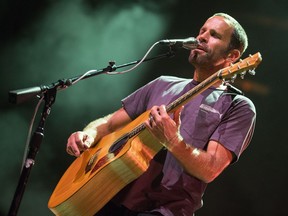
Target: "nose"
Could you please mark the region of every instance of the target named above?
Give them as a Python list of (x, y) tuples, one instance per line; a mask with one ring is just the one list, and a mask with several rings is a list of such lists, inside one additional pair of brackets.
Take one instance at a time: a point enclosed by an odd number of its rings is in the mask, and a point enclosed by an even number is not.
[(208, 40), (208, 34), (205, 30), (205, 32), (201, 33), (197, 36), (197, 39), (201, 42), (207, 42)]

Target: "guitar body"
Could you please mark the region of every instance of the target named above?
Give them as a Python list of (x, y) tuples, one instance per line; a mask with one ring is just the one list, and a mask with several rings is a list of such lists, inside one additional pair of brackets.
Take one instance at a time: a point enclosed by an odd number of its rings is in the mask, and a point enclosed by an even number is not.
[(48, 206), (55, 215), (84, 216), (94, 215), (98, 211), (122, 189), (131, 182), (137, 178), (147, 170), (150, 161), (154, 156), (163, 146), (156, 141), (149, 133), (146, 129), (142, 131), (136, 136), (132, 137), (122, 144), (112, 152), (110, 148), (120, 138), (132, 129), (144, 122), (149, 116), (149, 112), (147, 111), (121, 130), (110, 134), (104, 137), (98, 142), (96, 146), (89, 149), (82, 153), (80, 157), (75, 160), (66, 171), (58, 183), (48, 202)]

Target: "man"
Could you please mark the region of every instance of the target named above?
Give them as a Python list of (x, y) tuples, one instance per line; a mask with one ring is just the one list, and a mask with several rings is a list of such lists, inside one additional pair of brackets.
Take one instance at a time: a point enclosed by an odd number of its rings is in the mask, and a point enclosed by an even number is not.
[(97, 141), (106, 135), (122, 127), (147, 110), (151, 111), (150, 117), (145, 123), (147, 129), (165, 148), (158, 153), (151, 161), (148, 170), (121, 191), (101, 210), (95, 215), (159, 215), (170, 216), (191, 215), (202, 206), (202, 196), (208, 183), (212, 182), (226, 167), (237, 161), (240, 155), (250, 142), (254, 129), (256, 113), (253, 103), (247, 98), (229, 90), (221, 81), (209, 88), (182, 107), (178, 109), (171, 115), (166, 112), (166, 105), (176, 99), (219, 70), (238, 60), (247, 47), (247, 37), (245, 32), (238, 22), (227, 14), (219, 13), (209, 18), (201, 28), (198, 36), (199, 46), (190, 52), (189, 61), (195, 68), (193, 79), (186, 79), (163, 76), (149, 83), (126, 98), (122, 101), (123, 107), (114, 113), (110, 115), (92, 122), (82, 131), (75, 132), (68, 138), (67, 151), (70, 155), (78, 156), (92, 145), (97, 145)]

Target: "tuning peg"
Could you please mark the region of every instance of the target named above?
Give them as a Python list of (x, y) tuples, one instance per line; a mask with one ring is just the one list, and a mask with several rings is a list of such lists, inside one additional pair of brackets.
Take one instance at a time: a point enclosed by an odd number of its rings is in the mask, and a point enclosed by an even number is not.
[(249, 71), (248, 69), (249, 74), (254, 75), (256, 74), (256, 71), (254, 69), (250, 69)]
[(246, 71), (244, 71), (241, 73), (240, 74), (241, 79), (245, 79), (244, 78), (246, 74)]
[(237, 74), (233, 75), (230, 79), (230, 82), (233, 83), (234, 83), (235, 79), (237, 78)]

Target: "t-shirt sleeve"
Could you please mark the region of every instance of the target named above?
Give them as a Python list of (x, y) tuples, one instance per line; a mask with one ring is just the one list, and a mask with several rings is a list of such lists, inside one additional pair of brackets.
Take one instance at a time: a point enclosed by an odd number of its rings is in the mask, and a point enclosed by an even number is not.
[(256, 110), (254, 105), (251, 100), (243, 96), (236, 96), (228, 112), (223, 117), (223, 119), (209, 140), (215, 140), (219, 142), (229, 150), (234, 153), (234, 160), (233, 162), (237, 161), (241, 154), (246, 149), (250, 142), (253, 135), (255, 126), (256, 118)]
[(131, 119), (135, 119), (136, 118), (141, 114), (147, 110), (147, 105), (152, 92), (154, 91), (152, 90), (156, 84), (158, 82), (159, 78), (150, 82), (137, 90), (122, 100), (122, 106), (126, 111)]
[(154, 105), (168, 105), (174, 97), (180, 94), (183, 89), (190, 81), (189, 79), (185, 79), (172, 76), (164, 76), (164, 75), (155, 79), (128, 96), (122, 100), (122, 105), (132, 120), (134, 119), (147, 110), (151, 109)]

